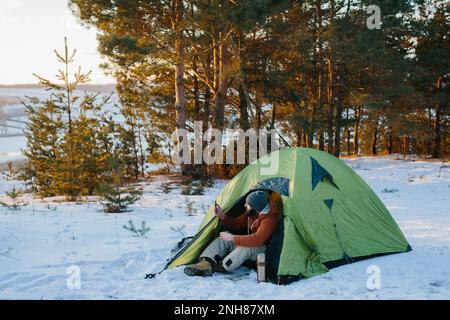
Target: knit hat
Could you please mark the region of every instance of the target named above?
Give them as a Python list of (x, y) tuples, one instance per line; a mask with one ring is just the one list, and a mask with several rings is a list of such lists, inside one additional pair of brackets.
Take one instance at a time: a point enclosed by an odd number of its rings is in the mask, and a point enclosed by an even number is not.
[(247, 204), (258, 213), (262, 211), (269, 203), (265, 192), (263, 191), (258, 190), (251, 193), (247, 196), (246, 201)]

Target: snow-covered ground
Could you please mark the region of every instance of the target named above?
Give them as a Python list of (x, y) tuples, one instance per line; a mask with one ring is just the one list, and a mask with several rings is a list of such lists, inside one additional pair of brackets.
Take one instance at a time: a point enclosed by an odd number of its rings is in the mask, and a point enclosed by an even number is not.
[(2, 163), (15, 160), (24, 159), (22, 152), (22, 150), (26, 148), (26, 140), (25, 136), (18, 136), (16, 137), (0, 137), (0, 163)]
[[(336, 268), (325, 274), (285, 286), (279, 286), (268, 283), (256, 283), (256, 273), (245, 268), (238, 269), (238, 276), (217, 275), (207, 278), (192, 278), (186, 276), (181, 268), (166, 271), (150, 281), (144, 279), (145, 274), (154, 270), (170, 255), (170, 251), (182, 236), (182, 232), (189, 236), (195, 232), (205, 213), (226, 181), (217, 181), (214, 187), (206, 189), (205, 195), (184, 196), (176, 185), (172, 191), (164, 190), (165, 177), (160, 177), (144, 185), (144, 197), (133, 207), (134, 211), (122, 214), (104, 214), (96, 201), (69, 204), (52, 199), (44, 201), (25, 195), (19, 200), (29, 204), (17, 212), (0, 207), (0, 299), (450, 299), (450, 163), (395, 160), (391, 157), (346, 159), (347, 161), (373, 188), (387, 206), (402, 229), (413, 248), (411, 252), (380, 257)], [(134, 237), (122, 226), (130, 220), (139, 226), (143, 220), (151, 228), (146, 238)], [(367, 288), (368, 267), (376, 264), (381, 272), (381, 288), (372, 290)], [(70, 266), (77, 266), (81, 272), (80, 289), (69, 289), (66, 282), (71, 279)], [(8, 201), (3, 192), (20, 186), (19, 182), (0, 181), (0, 201)]]

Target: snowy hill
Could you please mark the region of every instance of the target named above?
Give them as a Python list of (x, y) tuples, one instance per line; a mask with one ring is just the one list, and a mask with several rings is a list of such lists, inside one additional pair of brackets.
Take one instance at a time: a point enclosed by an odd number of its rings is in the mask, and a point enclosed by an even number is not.
[[(133, 212), (121, 214), (104, 214), (95, 199), (81, 203), (66, 203), (57, 198), (44, 200), (34, 199), (29, 195), (22, 196), (19, 201), (27, 204), (19, 212), (0, 207), (0, 299), (254, 299), (450, 299), (450, 180), (450, 164), (440, 162), (394, 160), (394, 157), (346, 159), (347, 161), (369, 184), (384, 202), (398, 223), (413, 248), (411, 252), (380, 257), (336, 268), (325, 274), (285, 286), (256, 282), (256, 273), (245, 268), (239, 268), (237, 276), (215, 275), (210, 278), (191, 278), (184, 275), (182, 268), (165, 271), (154, 279), (145, 280), (144, 276), (163, 263), (173, 247), (183, 235), (194, 234), (206, 211), (226, 181), (217, 181), (213, 188), (207, 188), (204, 195), (181, 195), (181, 188), (175, 185), (169, 190), (166, 178), (160, 177), (144, 185), (144, 196), (133, 208)], [(368, 266), (377, 266), (381, 273), (381, 288), (372, 290), (367, 288)], [(146, 237), (135, 237), (122, 226), (130, 221), (139, 226), (143, 220), (151, 228)], [(71, 265), (80, 269), (80, 289), (69, 289), (67, 283), (70, 278)], [(14, 187), (21, 187), (18, 182), (1, 180), (0, 185), (0, 202), (11, 201), (4, 193)]]

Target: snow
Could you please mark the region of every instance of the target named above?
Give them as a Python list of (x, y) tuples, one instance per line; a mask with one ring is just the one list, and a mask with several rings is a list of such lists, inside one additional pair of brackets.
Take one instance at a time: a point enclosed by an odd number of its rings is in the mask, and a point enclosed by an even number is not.
[[(205, 278), (192, 278), (185, 275), (182, 267), (165, 271), (152, 280), (144, 279), (144, 275), (158, 268), (169, 256), (171, 249), (184, 235), (173, 230), (179, 228), (186, 235), (194, 234), (206, 211), (227, 181), (218, 180), (213, 187), (205, 189), (205, 195), (182, 195), (180, 185), (168, 192), (163, 187), (168, 178), (159, 175), (153, 181), (140, 184), (144, 189), (144, 197), (132, 207), (133, 211), (121, 214), (106, 214), (101, 211), (101, 206), (92, 198), (80, 203), (65, 203), (62, 198), (37, 199), (28, 194), (23, 195), (19, 201), (28, 204), (17, 211), (0, 208), (0, 299), (450, 299), (450, 163), (416, 159), (412, 161), (396, 160), (395, 157), (369, 157), (345, 159), (369, 184), (384, 202), (400, 226), (413, 248), (411, 252), (380, 257), (336, 268), (325, 274), (284, 286), (279, 286), (268, 283), (256, 283), (256, 272), (241, 267), (234, 276), (221, 275)], [(146, 237), (134, 237), (122, 227), (131, 219), (138, 227), (143, 220), (151, 228)], [(70, 289), (67, 284), (69, 278), (68, 267), (76, 265), (81, 272), (80, 289)], [(368, 289), (367, 283), (371, 275), (369, 266), (379, 267), (381, 289)], [(11, 201), (3, 193), (15, 187), (22, 188), (19, 182), (1, 180), (0, 185), (0, 201)]]
[(25, 136), (19, 136), (15, 137), (8, 137), (6, 138), (0, 137), (0, 163), (4, 163), (10, 161), (18, 160), (26, 158), (22, 155), (22, 150), (26, 148), (26, 140)]

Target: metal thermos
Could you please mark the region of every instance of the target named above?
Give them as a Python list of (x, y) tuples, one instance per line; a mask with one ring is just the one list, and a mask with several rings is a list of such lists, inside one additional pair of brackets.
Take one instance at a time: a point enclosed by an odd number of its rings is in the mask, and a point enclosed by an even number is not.
[(266, 282), (266, 265), (265, 254), (263, 253), (257, 255), (257, 281), (260, 282)]

